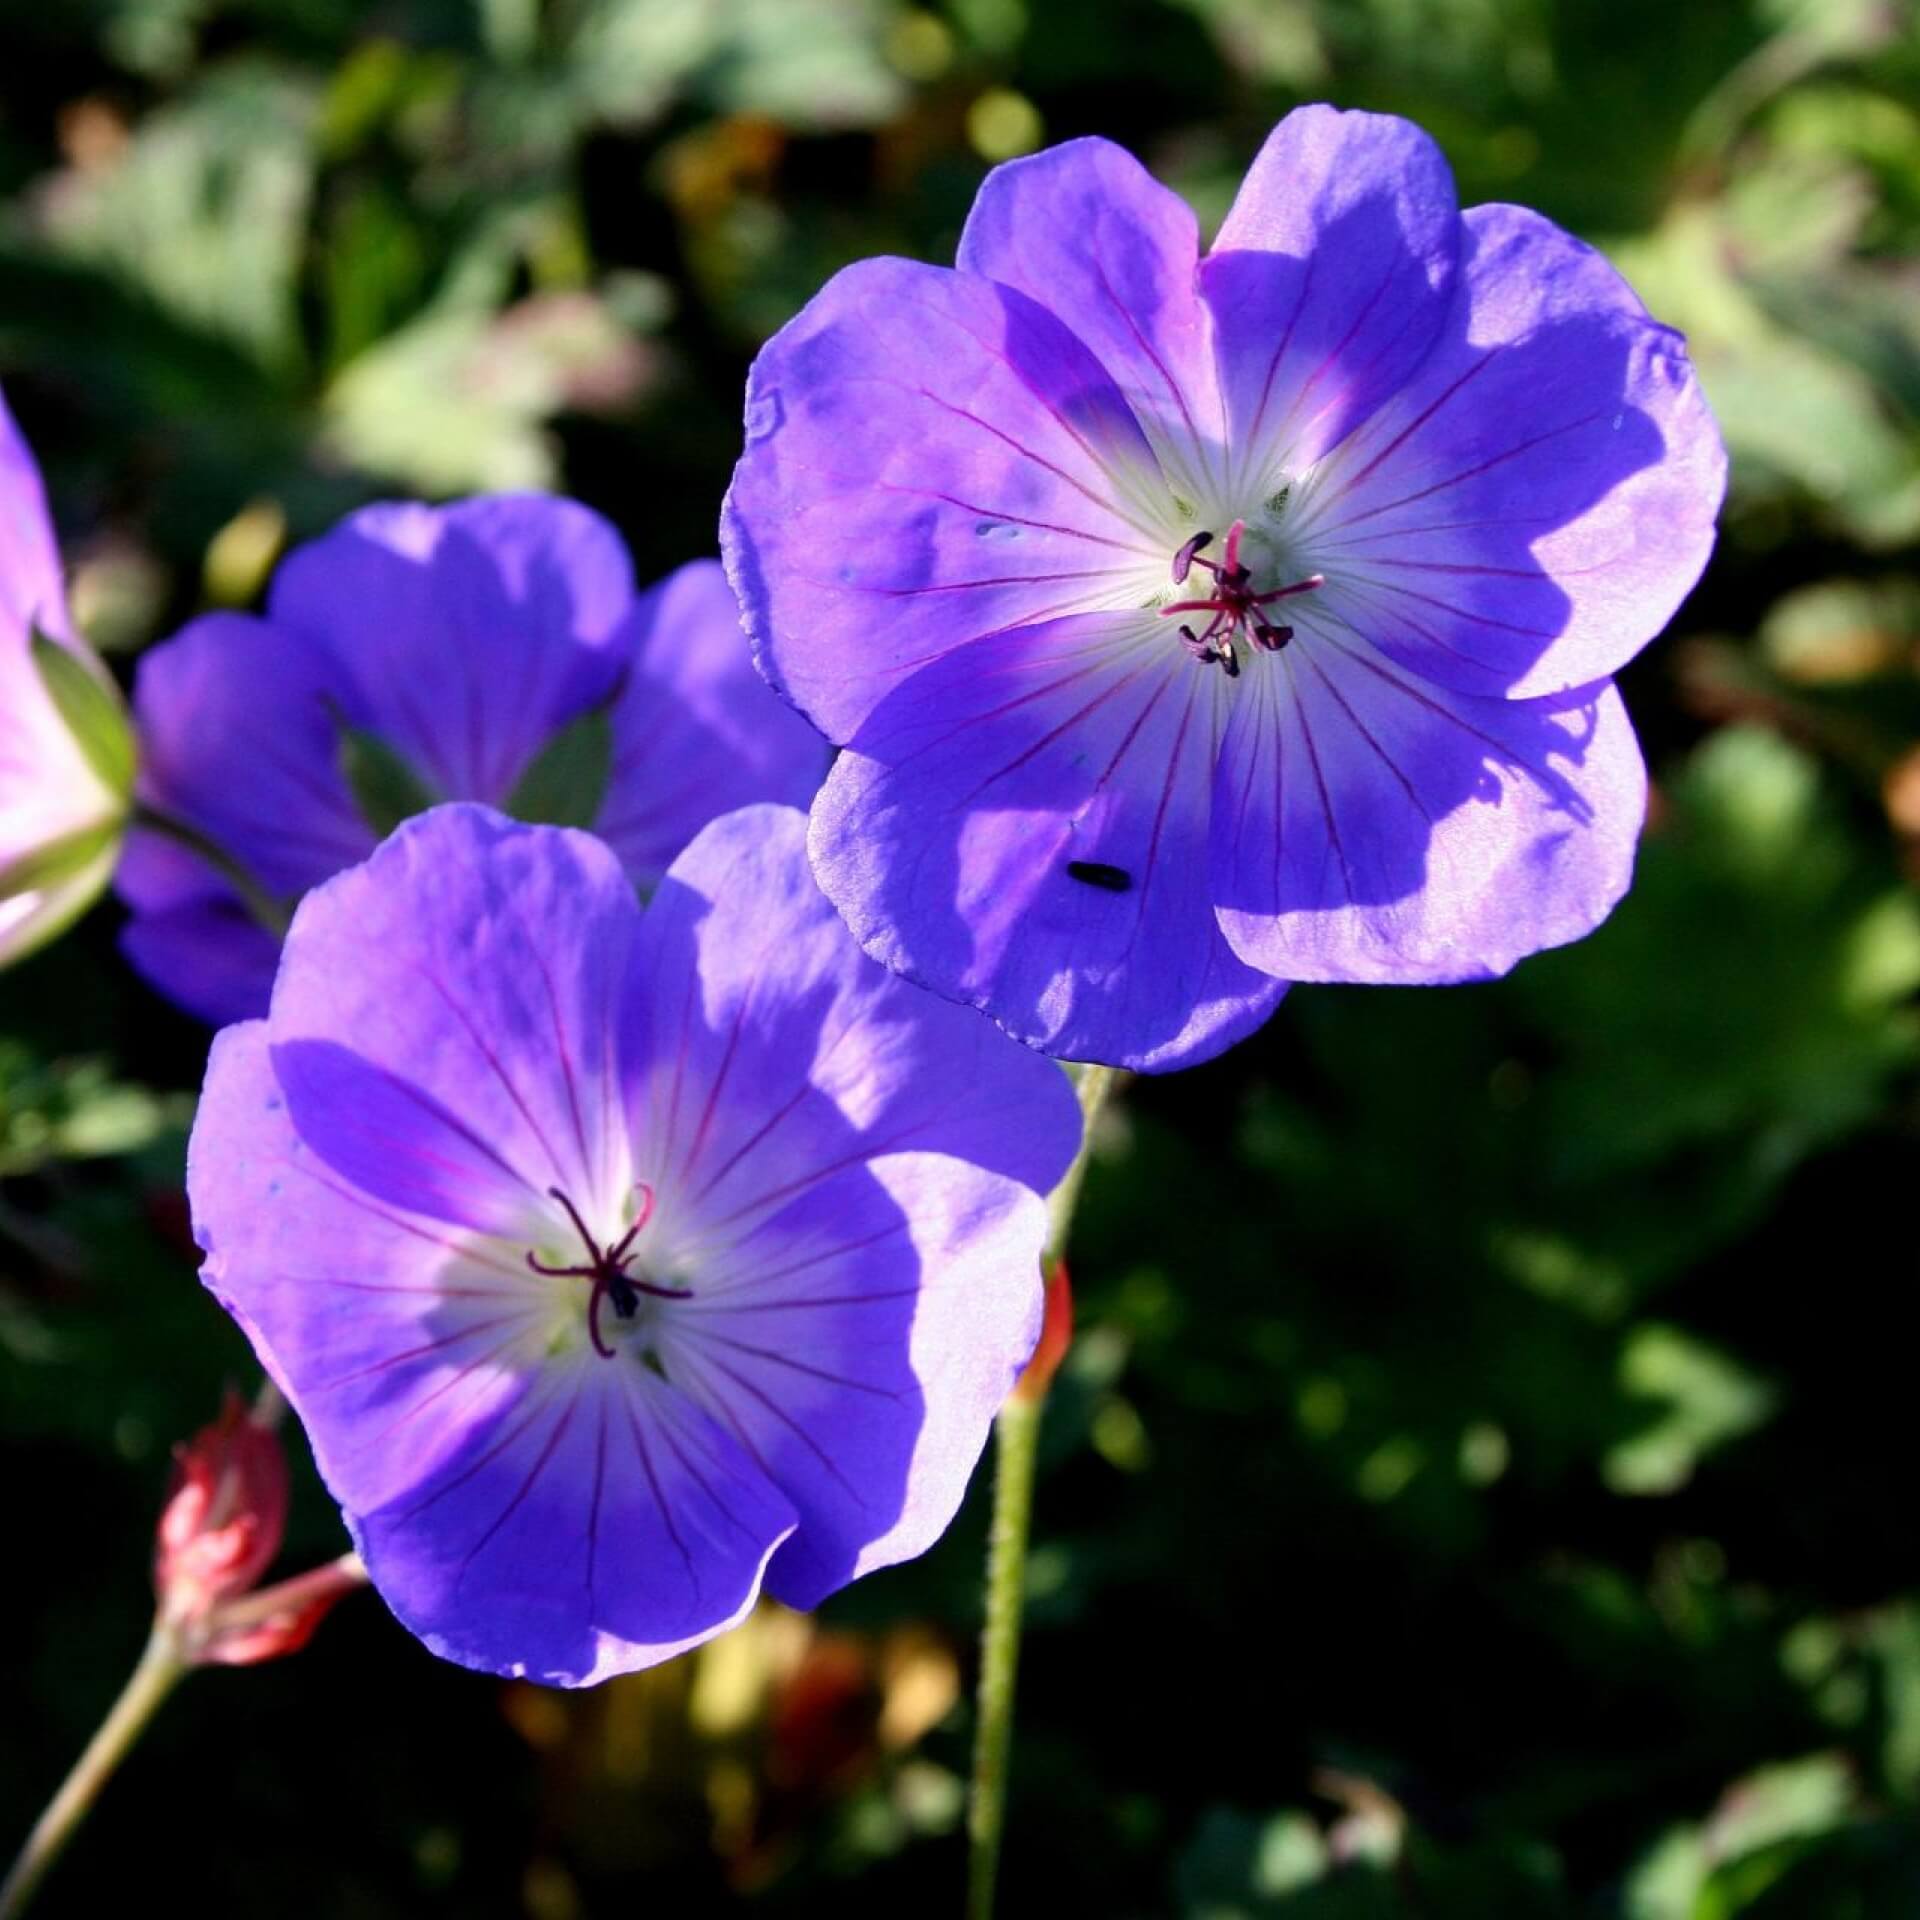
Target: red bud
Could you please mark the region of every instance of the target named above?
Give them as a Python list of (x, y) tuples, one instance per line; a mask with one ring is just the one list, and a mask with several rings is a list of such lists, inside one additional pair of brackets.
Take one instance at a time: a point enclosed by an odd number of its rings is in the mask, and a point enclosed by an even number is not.
[(283, 1451), (267, 1418), (230, 1392), (219, 1419), (177, 1449), (173, 1482), (156, 1531), (155, 1578), (160, 1620), (179, 1658), (188, 1664), (251, 1664), (302, 1648), (336, 1600), (366, 1581), (364, 1570), (354, 1554), (260, 1591), (255, 1587), (280, 1550), (288, 1511), (289, 1479)]
[(154, 1581), (163, 1615), (180, 1625), (204, 1620), (218, 1602), (252, 1588), (277, 1555), (284, 1535), (289, 1493), (288, 1473), (279, 1441), (236, 1394), (229, 1392), (220, 1418), (177, 1449), (174, 1476), (157, 1529)]
[(1073, 1330), (1073, 1312), (1070, 1279), (1064, 1259), (1056, 1262), (1046, 1293), (1043, 1325), (1035, 1351), (1013, 1390), (1013, 1398), (1031, 1405), (1043, 1401), (1069, 1348)]

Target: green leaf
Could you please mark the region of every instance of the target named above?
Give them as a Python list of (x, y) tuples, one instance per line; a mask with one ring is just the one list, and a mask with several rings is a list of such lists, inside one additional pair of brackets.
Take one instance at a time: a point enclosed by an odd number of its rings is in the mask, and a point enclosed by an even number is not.
[(111, 793), (124, 800), (131, 796), (137, 768), (137, 746), (122, 698), (112, 681), (74, 650), (35, 629), (30, 642), (37, 671), (55, 707), (91, 769)]
[(1610, 1448), (1601, 1466), (1605, 1482), (1617, 1493), (1645, 1495), (1672, 1493), (1687, 1483), (1702, 1455), (1763, 1425), (1775, 1408), (1776, 1394), (1728, 1356), (1670, 1326), (1649, 1322), (1633, 1330), (1621, 1352), (1622, 1384), (1633, 1397), (1659, 1411), (1648, 1427)]
[(241, 59), (223, 63), (179, 97), (142, 118), (113, 165), (72, 171), (45, 224), (51, 251), (136, 288), (149, 305), (200, 334), (236, 346), (261, 368), (297, 376), (304, 357), (298, 302), (315, 168), (312, 133), (317, 110), (314, 87), (262, 62)]
[(438, 798), (404, 758), (376, 735), (336, 717), (339, 763), (358, 810), (377, 835), (384, 838), (405, 821), (438, 805)]
[(583, 715), (558, 732), (531, 763), (505, 802), (505, 811), (524, 823), (590, 828), (601, 808), (610, 776), (612, 757), (612, 726), (609, 712), (603, 707)]

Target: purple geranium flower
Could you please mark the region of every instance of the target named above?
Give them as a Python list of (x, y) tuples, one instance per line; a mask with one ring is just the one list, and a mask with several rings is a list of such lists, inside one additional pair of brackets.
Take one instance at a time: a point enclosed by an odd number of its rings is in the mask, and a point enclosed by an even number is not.
[(953, 270), (879, 259), (843, 271), (764, 349), (722, 539), (763, 672), (844, 751), (815, 806), (810, 851), (820, 880), (870, 953), (1050, 1052), (1158, 1070), (1205, 1058), (1261, 1023), (1290, 981), (1434, 982), (1483, 977), (1593, 928), (1626, 887), (1645, 798), (1639, 750), (1609, 676), (1667, 621), (1705, 563), (1722, 488), (1724, 453), (1683, 351), (1598, 254), (1529, 210), (1493, 204), (1460, 213), (1442, 155), (1408, 122), (1313, 106), (1275, 128), (1204, 260), (1191, 211), (1115, 145), (1082, 139), (995, 170), (980, 191)]
[(808, 801), (826, 768), (824, 746), (754, 675), (732, 597), (715, 561), (693, 562), (636, 599), (628, 556), (613, 528), (585, 507), (545, 496), (494, 496), (441, 508), (393, 503), (364, 509), (281, 564), (264, 619), (219, 613), (202, 618), (142, 659), (134, 701), (144, 752), (141, 799), (211, 842), (237, 868), (243, 887), (188, 849), (149, 830), (132, 838), (118, 884), (135, 913), (124, 940), (134, 965), (171, 997), (215, 1024), (265, 1012), (280, 941), (244, 893), (289, 906), (313, 885), (369, 855), (388, 826), (438, 800), (477, 800), (557, 823), (594, 827), (640, 885), (652, 885), (699, 827), (750, 800)]
[(219, 1036), (189, 1153), (189, 1187), (208, 1278), (299, 1413), (374, 1581), (405, 1624), (446, 1657), (489, 1670), (578, 1685), (661, 1660), (738, 1622), (761, 1589), (804, 1608), (859, 1574), (922, 1551), (942, 1532), (1039, 1325), (1043, 1200), (1077, 1147), (1079, 1115), (1065, 1076), (968, 1013), (906, 986), (861, 954), (810, 878), (799, 812), (757, 805), (714, 822), (677, 858), (644, 913), (613, 853), (593, 838), (453, 805), (403, 825), (370, 860), (306, 897), (289, 933), (269, 1015)]
[(103, 667), (75, 637), (69, 624), (60, 561), (37, 466), (0, 393), (0, 965), (16, 959), (55, 936), (105, 888), (119, 850), (132, 768), (120, 704)]

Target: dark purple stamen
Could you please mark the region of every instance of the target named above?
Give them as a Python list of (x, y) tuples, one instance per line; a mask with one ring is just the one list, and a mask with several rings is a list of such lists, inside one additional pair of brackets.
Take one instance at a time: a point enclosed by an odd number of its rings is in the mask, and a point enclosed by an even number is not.
[(1244, 521), (1235, 521), (1228, 533), (1220, 563), (1201, 557), (1201, 549), (1212, 542), (1211, 532), (1199, 532), (1179, 548), (1172, 559), (1172, 578), (1176, 584), (1184, 582), (1196, 566), (1213, 575), (1213, 588), (1208, 598), (1172, 602), (1158, 609), (1162, 616), (1204, 612), (1213, 616), (1200, 633), (1183, 622), (1179, 630), (1184, 646), (1199, 662), (1219, 664), (1229, 678), (1238, 677), (1239, 665), (1233, 642), (1243, 629), (1252, 645), (1269, 652), (1279, 652), (1294, 636), (1294, 628), (1267, 620), (1260, 610), (1284, 598), (1324, 586), (1324, 576), (1317, 573), (1259, 594), (1252, 591), (1252, 574), (1239, 558)]
[(633, 1243), (650, 1219), (654, 1206), (654, 1189), (644, 1181), (637, 1187), (642, 1199), (636, 1219), (618, 1242), (601, 1248), (569, 1197), (556, 1187), (548, 1192), (565, 1210), (588, 1250), (588, 1264), (555, 1268), (542, 1262), (531, 1250), (524, 1255), (532, 1271), (547, 1277), (581, 1277), (594, 1282), (588, 1305), (588, 1328), (593, 1347), (603, 1357), (614, 1358), (614, 1351), (602, 1338), (599, 1322), (601, 1302), (609, 1299), (618, 1318), (630, 1319), (637, 1313), (641, 1294), (664, 1299), (691, 1299), (691, 1290), (670, 1288), (632, 1276), (627, 1270)]
[(1187, 578), (1194, 560), (1202, 548), (1210, 544), (1214, 536), (1210, 531), (1201, 531), (1192, 536), (1175, 554), (1172, 563), (1172, 579), (1176, 584), (1183, 583)]

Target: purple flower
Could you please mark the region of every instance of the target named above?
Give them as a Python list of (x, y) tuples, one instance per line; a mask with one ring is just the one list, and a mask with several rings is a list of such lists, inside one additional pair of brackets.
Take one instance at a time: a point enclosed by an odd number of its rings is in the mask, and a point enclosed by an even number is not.
[(442, 508), (390, 503), (365, 509), (282, 563), (263, 619), (220, 613), (201, 618), (141, 661), (134, 702), (145, 754), (140, 797), (210, 842), (237, 868), (242, 886), (193, 851), (149, 831), (134, 835), (118, 883), (134, 914), (124, 939), (129, 958), (161, 990), (213, 1023), (265, 1013), (279, 948), (271, 910), (368, 855), (389, 826), (439, 800), (480, 800), (526, 817), (595, 828), (640, 885), (652, 885), (697, 829), (721, 812), (753, 800), (808, 801), (826, 767), (823, 743), (759, 683), (740, 632), (737, 608), (715, 561), (692, 562), (636, 599), (627, 553), (612, 528), (586, 508), (544, 496), (494, 496)]
[(1210, 1056), (1265, 1020), (1289, 981), (1438, 982), (1484, 977), (1593, 928), (1626, 887), (1645, 799), (1642, 761), (1610, 676), (1667, 621), (1706, 561), (1723, 484), (1724, 454), (1677, 334), (1656, 324), (1601, 256), (1528, 210), (1495, 204), (1460, 212), (1439, 150), (1408, 122), (1311, 106), (1274, 129), (1204, 260), (1190, 210), (1115, 145), (1081, 139), (995, 170), (973, 206), (954, 271), (883, 258), (841, 272), (757, 360), (722, 542), (763, 672), (844, 751), (815, 805), (810, 843), (815, 872), (869, 953), (1051, 1053), (1160, 1070)]
[(82, 912), (106, 886), (119, 850), (132, 765), (119, 698), (99, 663), (74, 636), (68, 620), (60, 560), (37, 467), (0, 394), (0, 965), (12, 962), (53, 937)]
[(1044, 1202), (1078, 1145), (1078, 1110), (1064, 1076), (972, 1015), (906, 986), (861, 954), (810, 878), (799, 812), (756, 805), (708, 825), (674, 863), (643, 914), (619, 861), (596, 839), (452, 805), (402, 826), (371, 859), (306, 897), (288, 937), (269, 1016), (218, 1037), (189, 1154), (189, 1188), (207, 1276), (299, 1413), (374, 1581), (405, 1625), (449, 1659), (558, 1684), (584, 1684), (663, 1659), (738, 1622), (761, 1589), (804, 1608), (859, 1574), (923, 1551), (943, 1530), (1040, 1322)]

